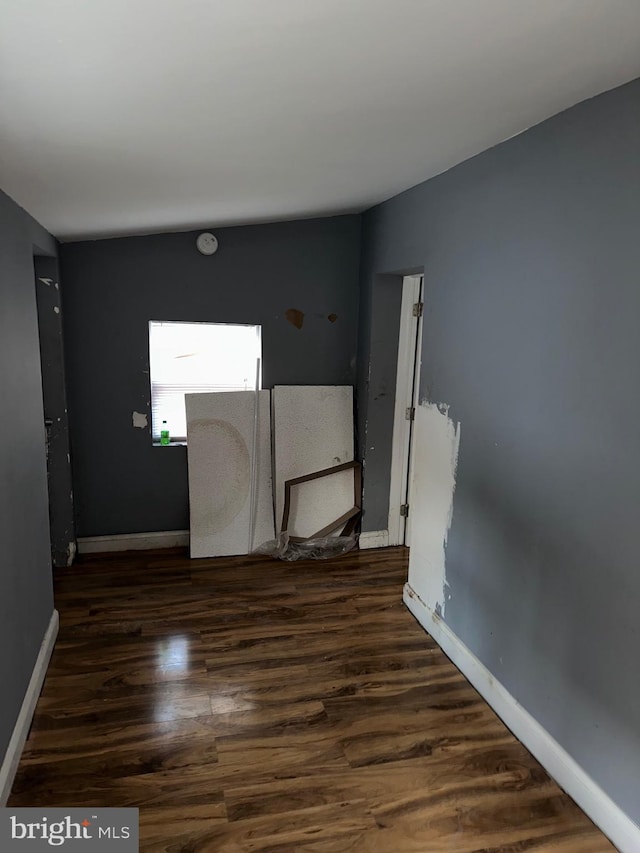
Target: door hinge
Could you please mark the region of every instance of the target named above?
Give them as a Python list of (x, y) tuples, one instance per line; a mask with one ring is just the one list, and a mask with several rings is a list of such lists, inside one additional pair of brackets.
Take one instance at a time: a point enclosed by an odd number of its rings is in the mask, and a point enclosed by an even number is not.
[(405, 419), (408, 421), (413, 421), (415, 418), (415, 407), (407, 407), (406, 410)]
[(408, 517), (409, 515), (409, 504), (402, 504), (400, 507), (400, 516), (403, 517)]
[(424, 302), (418, 302), (413, 305), (413, 316), (418, 318), (423, 316)]

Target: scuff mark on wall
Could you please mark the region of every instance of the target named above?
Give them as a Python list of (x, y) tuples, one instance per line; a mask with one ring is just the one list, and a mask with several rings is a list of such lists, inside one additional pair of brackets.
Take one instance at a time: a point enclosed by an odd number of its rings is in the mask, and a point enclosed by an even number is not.
[(146, 414), (133, 411), (132, 415), (132, 419), (133, 427), (143, 429), (147, 428), (148, 424), (148, 419)]
[(422, 400), (415, 413), (410, 508), (411, 514), (409, 584), (430, 609), (444, 616), (447, 593), (445, 555), (448, 534), (453, 515), (453, 505), (460, 437), (460, 423), (455, 423), (449, 416), (449, 405), (437, 404)]
[(76, 552), (76, 541), (69, 541), (68, 547), (67, 554), (68, 552), (67, 565), (68, 567), (72, 566), (75, 558)]
[(54, 306), (54, 312), (57, 314), (61, 313), (60, 312), (60, 308), (58, 306)]
[(285, 317), (289, 323), (290, 323), (298, 329), (302, 328), (304, 320), (304, 312), (294, 308), (289, 308), (285, 313)]

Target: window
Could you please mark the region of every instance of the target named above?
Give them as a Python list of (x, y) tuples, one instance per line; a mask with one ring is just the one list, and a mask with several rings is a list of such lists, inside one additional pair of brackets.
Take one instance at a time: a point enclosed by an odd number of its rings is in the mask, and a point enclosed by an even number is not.
[(159, 442), (162, 422), (166, 420), (172, 441), (186, 441), (185, 393), (250, 390), (261, 389), (261, 326), (251, 325), (149, 321), (150, 380), (151, 384), (152, 434), (154, 442)]

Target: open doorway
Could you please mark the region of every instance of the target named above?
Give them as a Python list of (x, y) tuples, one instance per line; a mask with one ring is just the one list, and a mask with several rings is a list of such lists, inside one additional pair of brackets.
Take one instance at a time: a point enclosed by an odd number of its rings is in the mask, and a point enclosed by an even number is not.
[(410, 471), (413, 429), (419, 384), (423, 305), (423, 275), (409, 275), (403, 277), (399, 336), (393, 435), (388, 527), (390, 545), (410, 545), (411, 509), (409, 499)]
[(34, 259), (34, 266), (45, 429), (50, 532), (52, 562), (55, 567), (70, 565), (74, 559), (76, 547), (69, 434), (65, 379), (62, 322), (62, 308), (57, 259), (53, 257), (36, 255)]

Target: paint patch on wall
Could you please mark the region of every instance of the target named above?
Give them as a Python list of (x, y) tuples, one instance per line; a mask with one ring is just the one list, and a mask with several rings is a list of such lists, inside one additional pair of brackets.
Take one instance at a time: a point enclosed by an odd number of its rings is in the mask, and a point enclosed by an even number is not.
[(445, 611), (446, 588), (445, 551), (453, 514), (453, 505), (460, 437), (460, 423), (454, 423), (448, 415), (449, 406), (422, 401), (415, 413), (410, 508), (411, 518), (410, 541), (409, 584), (428, 607), (443, 616)]
[(146, 414), (133, 411), (132, 415), (132, 419), (133, 427), (143, 429), (147, 428), (148, 424), (148, 419)]
[(289, 323), (290, 323), (298, 329), (302, 328), (304, 320), (304, 312), (294, 308), (289, 308), (285, 313), (285, 317)]

